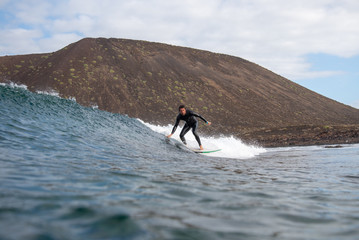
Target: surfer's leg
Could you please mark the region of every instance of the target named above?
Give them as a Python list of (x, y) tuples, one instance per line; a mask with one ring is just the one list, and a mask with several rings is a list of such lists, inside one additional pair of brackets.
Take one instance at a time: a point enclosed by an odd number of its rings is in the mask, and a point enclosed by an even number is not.
[(198, 126), (198, 122), (193, 126), (192, 127), (192, 132), (196, 139), (200, 147), (202, 146), (200, 138), (196, 131), (196, 130)]
[(185, 145), (187, 144), (185, 139), (184, 136), (190, 129), (190, 126), (186, 123), (183, 128), (180, 134), (180, 138)]

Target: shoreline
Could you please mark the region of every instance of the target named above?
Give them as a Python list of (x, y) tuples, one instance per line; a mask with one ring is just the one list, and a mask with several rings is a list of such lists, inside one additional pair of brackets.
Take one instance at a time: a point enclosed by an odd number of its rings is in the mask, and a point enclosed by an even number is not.
[(280, 129), (263, 129), (252, 131), (240, 136), (243, 141), (247, 143), (269, 148), (279, 147), (302, 146), (327, 145), (354, 144), (359, 143), (359, 125), (336, 125), (314, 126), (307, 126), (296, 126), (284, 127)]

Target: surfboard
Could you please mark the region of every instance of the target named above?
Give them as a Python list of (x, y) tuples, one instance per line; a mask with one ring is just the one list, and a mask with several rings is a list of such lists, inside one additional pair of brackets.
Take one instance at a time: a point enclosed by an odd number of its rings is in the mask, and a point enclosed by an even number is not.
[(196, 149), (188, 148), (191, 150), (196, 153), (211, 153), (221, 151), (221, 149), (203, 149), (205, 150)]
[(166, 142), (177, 147), (178, 148), (183, 150), (190, 151), (197, 153), (203, 153), (205, 154), (217, 152), (222, 150), (218, 148), (214, 147), (216, 146), (212, 146), (212, 147), (207, 149), (201, 150), (198, 148), (191, 147), (183, 144), (183, 143), (178, 141), (178, 140), (166, 138)]

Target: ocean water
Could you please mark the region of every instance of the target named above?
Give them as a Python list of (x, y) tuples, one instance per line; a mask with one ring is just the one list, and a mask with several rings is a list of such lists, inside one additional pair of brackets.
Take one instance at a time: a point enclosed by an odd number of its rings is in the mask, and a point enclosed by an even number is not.
[[(172, 140), (166, 140), (165, 135), (169, 133), (172, 126), (154, 126), (123, 115), (105, 112), (93, 107), (82, 107), (73, 99), (61, 99), (54, 93), (31, 93), (23, 86), (1, 84), (0, 89), (0, 239), (309, 239), (359, 239), (359, 145), (345, 145), (341, 148), (327, 148), (320, 146), (265, 149), (257, 146), (249, 146), (232, 137), (202, 138), (204, 146), (223, 148), (220, 152), (213, 154), (196, 154), (183, 147), (178, 141), (179, 128)], [(196, 144), (189, 131), (188, 137), (190, 144)]]

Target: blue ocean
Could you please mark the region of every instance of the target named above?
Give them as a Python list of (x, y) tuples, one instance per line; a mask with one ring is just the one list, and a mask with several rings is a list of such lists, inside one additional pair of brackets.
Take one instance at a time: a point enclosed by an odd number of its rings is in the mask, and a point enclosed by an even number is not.
[[(178, 139), (179, 128), (174, 139), (167, 140), (165, 135), (170, 133), (171, 126), (155, 126), (124, 115), (105, 112), (94, 107), (84, 107), (76, 103), (76, 99), (62, 99), (53, 92), (29, 92), (26, 87), (3, 83), (0, 87), (0, 239), (140, 239), (297, 239), (359, 239), (359, 145), (345, 145), (341, 148), (327, 148), (323, 146), (279, 148), (268, 149), (244, 144), (241, 140), (228, 136), (217, 138), (202, 137), (203, 146), (222, 148), (220, 152), (209, 154), (196, 154), (181, 145)], [(187, 133), (189, 141), (193, 145), (192, 133)]]

